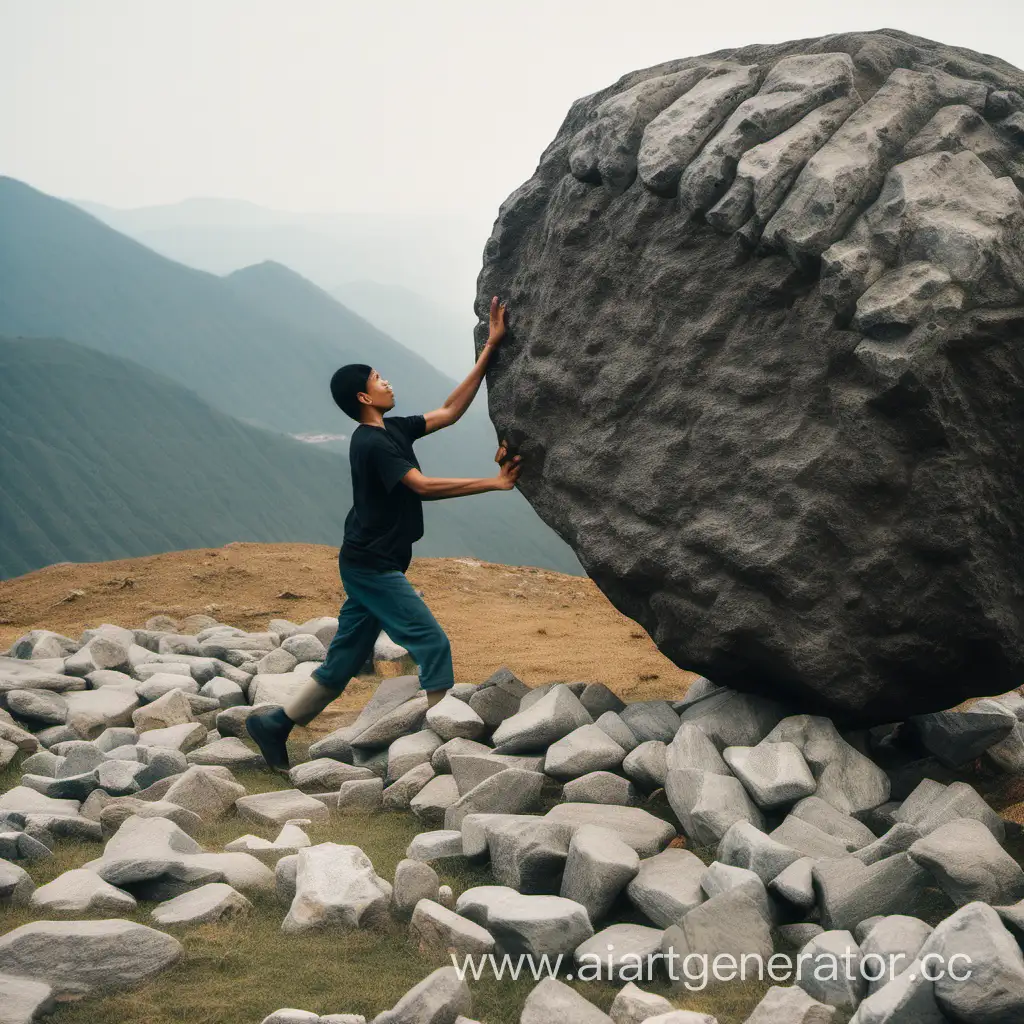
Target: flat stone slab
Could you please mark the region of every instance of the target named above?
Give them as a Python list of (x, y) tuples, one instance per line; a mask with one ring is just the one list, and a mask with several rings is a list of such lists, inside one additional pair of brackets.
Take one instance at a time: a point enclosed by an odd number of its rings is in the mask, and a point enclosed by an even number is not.
[(238, 798), (235, 802), (235, 808), (241, 818), (264, 826), (283, 825), (290, 819), (308, 818), (312, 821), (326, 821), (329, 817), (329, 810), (323, 803), (295, 789), (250, 795)]
[(123, 919), (66, 922), (38, 921), (15, 928), (0, 938), (0, 973), (16, 975), (49, 984), (56, 995), (83, 995), (95, 992), (128, 988), (138, 985), (173, 965), (181, 956), (183, 949), (177, 939), (161, 931)]
[(159, 904), (151, 913), (153, 920), (162, 925), (191, 925), (223, 921), (251, 912), (252, 906), (249, 900), (226, 883), (210, 883), (199, 888)]
[(664, 849), (676, 835), (676, 830), (671, 824), (638, 807), (567, 802), (553, 806), (543, 818), (550, 821), (567, 824), (575, 828), (585, 824), (600, 825), (617, 833), (624, 843), (634, 849), (641, 858), (650, 857)]

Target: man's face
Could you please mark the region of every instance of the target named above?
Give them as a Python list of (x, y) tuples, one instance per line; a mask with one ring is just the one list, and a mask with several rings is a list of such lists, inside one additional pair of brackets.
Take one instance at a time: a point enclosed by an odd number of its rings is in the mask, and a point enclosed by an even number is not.
[(373, 368), (368, 379), (366, 392), (370, 397), (373, 406), (384, 410), (393, 409), (396, 401), (390, 384)]

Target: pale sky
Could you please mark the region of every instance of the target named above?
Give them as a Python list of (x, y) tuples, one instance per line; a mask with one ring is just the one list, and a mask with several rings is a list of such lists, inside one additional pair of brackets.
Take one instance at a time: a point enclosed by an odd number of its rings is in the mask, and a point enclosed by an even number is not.
[(232, 197), (284, 210), (454, 212), (489, 227), (503, 198), (530, 176), (573, 100), (604, 87), (626, 72), (722, 47), (889, 27), (986, 52), (1024, 66), (1024, 2), (1020, 0), (778, 0), (774, 2), (688, 3), (683, 0), (646, 0), (640, 3), (568, 0), (134, 0), (0, 0), (0, 172), (57, 195), (127, 207), (172, 202), (192, 196)]

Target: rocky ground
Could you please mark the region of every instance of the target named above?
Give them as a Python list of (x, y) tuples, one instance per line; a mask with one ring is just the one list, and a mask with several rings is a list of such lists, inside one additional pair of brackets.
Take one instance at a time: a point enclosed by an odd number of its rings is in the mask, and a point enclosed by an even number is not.
[[(840, 735), (831, 721), (678, 672), (582, 579), (448, 560), (423, 560), (410, 573), (460, 648), (459, 629), (487, 631), (488, 649), (463, 650), (455, 691), (428, 712), (410, 660), (382, 636), (374, 663), (318, 731), (296, 731), (289, 777), (267, 772), (243, 728), (252, 707), (277, 705), (315, 667), (334, 631), (326, 551), (311, 546), (235, 546), (94, 566), (58, 566), (2, 585), (6, 653), (0, 662), (0, 1020), (25, 1023), (50, 1013), (56, 1024), (124, 1022), (251, 1024), (543, 1024), (558, 1019), (574, 1024), (825, 1024), (1010, 1024), (1024, 1019), (1024, 697), (1014, 690), (949, 711)], [(772, 956), (779, 972), (801, 957), (816, 968), (846, 954), (854, 964), (896, 954), (911, 966), (873, 982), (805, 968), (799, 981), (722, 981), (692, 992), (647, 958), (691, 953)], [(560, 978), (461, 981), (450, 952), (564, 956)], [(925, 980), (921, 960), (964, 954), (976, 970), (967, 981)], [(162, 608), (154, 585), (160, 577), (179, 580)], [(542, 626), (545, 603), (563, 613)], [(586, 660), (584, 629), (599, 653)], [(231, 579), (250, 587), (229, 599)]]

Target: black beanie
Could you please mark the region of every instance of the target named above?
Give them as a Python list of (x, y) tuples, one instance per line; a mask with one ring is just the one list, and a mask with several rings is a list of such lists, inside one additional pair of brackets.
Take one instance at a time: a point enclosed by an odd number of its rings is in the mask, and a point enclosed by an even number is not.
[(360, 421), (361, 404), (356, 397), (361, 392), (366, 392), (372, 367), (366, 364), (348, 364), (337, 370), (332, 377), (330, 387), (332, 396), (336, 404), (349, 416), (356, 421)]

